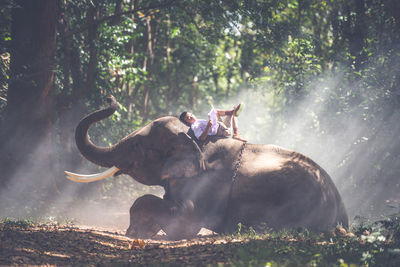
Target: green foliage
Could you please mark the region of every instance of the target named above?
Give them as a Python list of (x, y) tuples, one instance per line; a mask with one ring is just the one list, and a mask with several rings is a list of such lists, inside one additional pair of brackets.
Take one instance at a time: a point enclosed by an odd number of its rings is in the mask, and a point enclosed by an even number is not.
[(236, 233), (233, 234), (234, 237), (245, 238), (253, 239), (255, 238), (257, 233), (256, 232), (253, 227), (248, 227), (244, 225), (241, 223), (239, 223), (237, 229)]
[[(338, 236), (326, 233), (324, 234), (318, 234), (312, 233), (304, 229), (298, 229), (284, 230), (277, 232), (270, 231), (262, 235), (258, 235), (250, 240), (243, 236), (236, 236), (236, 238), (242, 238), (249, 241), (244, 245), (237, 247), (234, 252), (235, 258), (231, 259), (228, 265), (235, 266), (369, 266), (382, 265), (396, 266), (399, 262), (398, 254), (399, 239), (392, 238), (398, 231), (399, 224), (398, 215), (395, 214), (390, 221), (384, 220), (373, 224), (372, 228), (373, 232), (355, 232), (356, 236)], [(361, 223), (353, 228), (366, 229), (372, 226), (368, 223)], [(389, 221), (389, 225), (384, 223)]]
[(34, 223), (32, 220), (28, 219), (19, 220), (12, 218), (6, 217), (6, 218), (0, 221), (0, 224), (2, 224), (4, 230), (11, 230), (15, 228), (20, 228), (25, 229), (34, 225)]

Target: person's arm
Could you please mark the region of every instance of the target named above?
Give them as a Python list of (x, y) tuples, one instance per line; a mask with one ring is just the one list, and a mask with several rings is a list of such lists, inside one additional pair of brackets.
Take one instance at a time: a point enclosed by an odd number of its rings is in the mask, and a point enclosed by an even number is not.
[(200, 137), (198, 138), (202, 141), (204, 141), (208, 135), (208, 133), (212, 125), (212, 122), (213, 121), (209, 120), (207, 125), (204, 131)]

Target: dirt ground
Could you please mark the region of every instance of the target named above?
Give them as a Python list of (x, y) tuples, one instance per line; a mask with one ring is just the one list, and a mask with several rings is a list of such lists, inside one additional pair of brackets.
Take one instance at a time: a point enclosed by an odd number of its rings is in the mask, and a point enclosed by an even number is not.
[(5, 221), (0, 224), (0, 266), (39, 266), (179, 266), (339, 266), (400, 266), (400, 244), (395, 238), (397, 230), (386, 235), (377, 234), (367, 231), (358, 235), (335, 230), (327, 236), (323, 235), (317, 235), (307, 232), (271, 232), (265, 235), (257, 235), (250, 232), (243, 235), (236, 234), (225, 236), (217, 235), (203, 230), (197, 238), (188, 240), (172, 241), (163, 240), (161, 234), (153, 240), (132, 239), (124, 236), (124, 231), (116, 229), (73, 225), (44, 224), (40, 225), (22, 221)]
[(56, 265), (63, 266), (92, 265), (103, 266), (132, 264), (178, 266), (176, 265), (195, 266), (213, 265), (226, 262), (234, 256), (229, 253), (231, 247), (240, 245), (243, 241), (232, 239), (228, 241), (214, 235), (200, 236), (196, 239), (176, 241), (169, 241), (161, 240), (162, 236), (156, 240), (136, 240), (125, 237), (123, 232), (82, 226), (69, 226), (44, 225), (40, 226), (18, 227), (6, 229), (4, 225), (0, 232), (0, 265)]

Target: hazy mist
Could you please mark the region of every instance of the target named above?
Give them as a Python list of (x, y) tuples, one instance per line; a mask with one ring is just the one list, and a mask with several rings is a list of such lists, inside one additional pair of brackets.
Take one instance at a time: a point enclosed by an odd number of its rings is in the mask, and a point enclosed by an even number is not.
[[(377, 117), (375, 121), (385, 121), (385, 127), (378, 125), (369, 125), (362, 112), (342, 113), (337, 109), (331, 109), (330, 97), (340, 77), (314, 83), (312, 93), (303, 95), (301, 99), (280, 110), (275, 109), (283, 98), (276, 94), (272, 86), (262, 85), (255, 89), (243, 89), (236, 97), (213, 103), (216, 108), (227, 109), (240, 102), (246, 104), (238, 119), (240, 132), (250, 143), (263, 144), (274, 144), (303, 153), (311, 158), (325, 169), (330, 174), (342, 197), (351, 219), (358, 215), (364, 216), (372, 211), (375, 215), (391, 213), (394, 209), (387, 205), (390, 201), (389, 197), (399, 193), (398, 187), (389, 192), (384, 182), (373, 184), (362, 182), (369, 174), (377, 159), (365, 156), (364, 148), (383, 151), (391, 146), (391, 141), (396, 137), (392, 134), (400, 132), (399, 125), (400, 113), (389, 114), (384, 118)], [(128, 175), (86, 185), (74, 183), (65, 179), (61, 169), (55, 178), (44, 171), (50, 158), (55, 169), (63, 167), (63, 151), (50, 152), (39, 145), (37, 149), (28, 162), (24, 162), (11, 179), (12, 183), (0, 191), (0, 217), (27, 218), (39, 217), (46, 221), (72, 222), (78, 224), (112, 227), (125, 230), (129, 222), (129, 209), (136, 197), (150, 192), (162, 197), (163, 191), (160, 187), (149, 187), (136, 183)], [(102, 170), (92, 164), (85, 163), (68, 170), (79, 173), (93, 173)], [(64, 186), (49, 203), (43, 203), (42, 196), (46, 190), (57, 190), (60, 183)], [(206, 99), (200, 99), (201, 111), (196, 114), (198, 118), (205, 118), (211, 107)], [(376, 137), (372, 139), (364, 134), (373, 127), (377, 133)], [(75, 130), (71, 127), (63, 129), (73, 136)], [(347, 90), (343, 90), (335, 94), (345, 94)], [(325, 117), (334, 118), (334, 121), (327, 121)], [(76, 145), (67, 143), (65, 147)], [(107, 136), (106, 130), (103, 135)]]

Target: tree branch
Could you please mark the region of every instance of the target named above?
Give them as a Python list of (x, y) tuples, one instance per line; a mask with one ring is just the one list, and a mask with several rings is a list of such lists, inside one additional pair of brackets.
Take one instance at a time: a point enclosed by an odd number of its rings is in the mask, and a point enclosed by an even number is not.
[(108, 16), (103, 17), (93, 21), (90, 24), (88, 23), (77, 29), (65, 32), (64, 37), (69, 37), (75, 34), (80, 33), (88, 29), (93, 26), (97, 26), (109, 20), (114, 19), (120, 16), (138, 12), (141, 11), (149, 11), (153, 9), (157, 9), (169, 7), (169, 6), (173, 5), (176, 0), (170, 0), (163, 4), (157, 5), (151, 5), (147, 7), (139, 8), (134, 7), (134, 9), (128, 11), (122, 12)]

